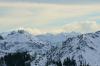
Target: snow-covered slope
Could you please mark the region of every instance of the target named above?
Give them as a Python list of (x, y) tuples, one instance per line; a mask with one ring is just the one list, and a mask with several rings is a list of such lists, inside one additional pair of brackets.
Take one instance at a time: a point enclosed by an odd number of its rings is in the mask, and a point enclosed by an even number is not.
[(40, 35), (36, 35), (36, 37), (40, 40), (51, 44), (55, 46), (55, 45), (59, 46), (58, 45), (60, 46), (62, 43), (62, 42), (66, 40), (67, 38), (76, 36), (80, 34), (81, 33), (70, 32), (72, 33), (65, 33), (61, 32), (63, 33), (54, 34), (48, 33)]
[[(0, 37), (1, 35), (0, 44), (0, 56), (4, 55), (8, 53), (23, 52), (24, 51), (33, 52), (37, 52), (38, 50), (38, 54), (40, 51), (40, 54), (42, 50), (44, 50), (49, 50), (45, 48), (45, 49), (43, 48), (49, 46), (48, 44), (42, 41), (41, 41), (31, 34), (23, 30), (17, 30), (19, 31), (14, 31), (6, 33), (1, 33)], [(42, 51), (44, 52), (46, 51)]]
[(61, 61), (62, 65), (63, 66), (63, 63), (66, 58), (70, 58), (76, 60), (77, 66), (78, 66), (82, 63), (89, 64), (91, 66), (100, 66), (100, 31), (98, 31), (94, 33), (88, 33), (84, 34), (76, 33), (62, 33), (54, 35), (55, 34), (49, 34), (39, 35), (35, 36), (28, 32), (23, 30), (16, 30), (18, 31), (13, 31), (5, 33), (1, 33), (0, 36), (0, 56), (3, 56), (9, 53), (23, 52), (28, 51), (30, 55), (34, 57), (35, 55), (35, 59), (31, 62), (31, 66), (46, 66), (47, 62), (49, 62), (49, 65), (54, 66), (58, 66), (53, 63), (51, 63), (51, 61), (56, 62)]
[(49, 59), (50, 61), (50, 59), (55, 61), (59, 61), (59, 58), (63, 64), (63, 62), (68, 56), (68, 58), (72, 58), (76, 60), (78, 66), (82, 63), (85, 64), (89, 64), (91, 66), (100, 66), (100, 31), (98, 31), (94, 33), (81, 34), (74, 36), (70, 36), (70, 38), (68, 34), (68, 38), (63, 39), (66, 41), (62, 42), (62, 46), (58, 47), (55, 47), (50, 50), (47, 55), (47, 57), (51, 57)]
[(62, 54), (62, 58), (64, 58), (66, 56), (73, 58), (79, 63), (82, 61), (84, 63), (89, 63), (90, 65), (91, 66), (100, 66), (100, 33), (98, 32), (94, 33), (83, 34), (76, 37), (72, 37), (67, 39), (62, 45), (62, 48), (60, 50), (61, 53), (63, 53), (65, 54)]

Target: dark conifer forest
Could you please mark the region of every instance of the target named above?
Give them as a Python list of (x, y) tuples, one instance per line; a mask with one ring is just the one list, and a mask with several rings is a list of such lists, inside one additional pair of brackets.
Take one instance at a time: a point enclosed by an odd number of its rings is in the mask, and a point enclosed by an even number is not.
[[(12, 53), (14, 54), (8, 53), (10, 54), (6, 55), (5, 56), (0, 58), (0, 66), (31, 66), (31, 62), (32, 58), (27, 52), (21, 52), (23, 53), (17, 52), (19, 53)], [(51, 60), (47, 61), (46, 65), (44, 66), (49, 66), (50, 64), (54, 64), (56, 66), (78, 66), (76, 62), (76, 60), (68, 58), (66, 58), (63, 62), (62, 64), (61, 61), (62, 60), (57, 61)], [(81, 61), (79, 66), (91, 66), (89, 64), (83, 63)]]
[(15, 53), (11, 54), (11, 53), (5, 56), (0, 59), (0, 66), (32, 66), (30, 65), (30, 61), (31, 59), (29, 54), (26, 53), (28, 52), (22, 52), (24, 53), (17, 52), (19, 53)]

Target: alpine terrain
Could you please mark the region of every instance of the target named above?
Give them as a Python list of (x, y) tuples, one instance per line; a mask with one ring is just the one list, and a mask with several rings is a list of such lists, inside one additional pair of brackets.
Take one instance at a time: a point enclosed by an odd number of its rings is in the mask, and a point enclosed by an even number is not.
[(84, 34), (72, 32), (71, 33), (67, 33), (51, 34), (50, 33), (38, 35), (34, 35), (29, 32), (28, 32), (24, 30), (16, 30), (8, 32), (0, 33), (0, 66), (100, 66), (100, 31), (98, 31), (94, 33), (86, 33)]

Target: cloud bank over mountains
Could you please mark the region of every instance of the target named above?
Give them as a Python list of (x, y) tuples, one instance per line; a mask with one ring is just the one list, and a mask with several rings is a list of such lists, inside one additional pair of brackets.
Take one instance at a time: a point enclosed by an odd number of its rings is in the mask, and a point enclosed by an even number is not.
[(83, 32), (81, 33), (88, 32), (92, 32), (98, 30), (99, 30), (100, 26), (100, 7), (97, 6), (100, 6), (99, 4), (80, 5), (78, 4), (79, 5), (71, 4), (55, 4), (51, 3), (53, 4), (43, 3), (25, 3), (27, 2), (23, 3), (19, 2), (20, 3), (13, 2), (15, 3), (9, 2), (0, 2), (0, 31), (6, 31), (13, 28), (14, 29), (21, 27), (25, 28), (30, 31), (33, 32), (35, 33), (33, 34), (39, 34), (49, 32), (56, 33), (63, 32), (67, 31), (66, 32), (76, 31), (74, 32)]
[(49, 29), (45, 30), (35, 29), (37, 28), (34, 29), (30, 28), (26, 28), (24, 29), (36, 35), (37, 34), (50, 33), (54, 33), (55, 35), (55, 33), (68, 32), (72, 32), (72, 31), (76, 32), (85, 33), (94, 32), (100, 30), (100, 25), (98, 24), (94, 21), (81, 21), (83, 22), (79, 22), (71, 23), (67, 24), (58, 28)]

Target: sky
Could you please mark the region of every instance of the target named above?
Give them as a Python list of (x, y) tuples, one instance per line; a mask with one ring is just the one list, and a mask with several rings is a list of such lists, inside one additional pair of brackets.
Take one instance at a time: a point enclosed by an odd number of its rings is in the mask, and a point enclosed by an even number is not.
[(34, 34), (40, 34), (49, 32), (52, 33), (69, 32), (83, 32), (81, 33), (94, 32), (100, 30), (100, 0), (0, 0), (0, 32), (3, 32), (16, 29), (22, 28), (33, 33)]

